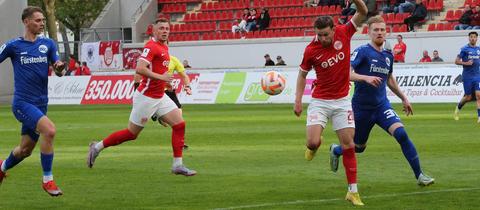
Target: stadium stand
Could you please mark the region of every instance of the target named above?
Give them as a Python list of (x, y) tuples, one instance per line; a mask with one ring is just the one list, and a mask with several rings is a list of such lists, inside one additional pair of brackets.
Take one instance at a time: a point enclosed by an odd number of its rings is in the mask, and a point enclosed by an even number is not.
[[(305, 36), (311, 34), (311, 26), (316, 17), (320, 15), (333, 15), (335, 24), (339, 24), (338, 20), (342, 9), (340, 5), (321, 6), (313, 7), (305, 7), (302, 0), (183, 0), (158, 0), (159, 6), (159, 16), (164, 15), (176, 15), (177, 19), (172, 19), (171, 41), (225, 40), (245, 38), (249, 39)], [(480, 0), (423, 0), (423, 4), (427, 7), (429, 17), (418, 26), (418, 31), (437, 31), (454, 30), (454, 26), (458, 24), (458, 20), (462, 14), (464, 5), (473, 5), (480, 4)], [(234, 22), (241, 17), (242, 8), (254, 8), (258, 10), (261, 8), (268, 8), (271, 19), (270, 25), (265, 31), (254, 31), (246, 33), (243, 38), (241, 35), (231, 33), (231, 28)], [(382, 14), (388, 25), (387, 30), (394, 33), (400, 33), (407, 32), (407, 27), (403, 24), (403, 20), (411, 14), (406, 13), (402, 14), (398, 13), (390, 13), (386, 14)], [(395, 2), (392, 0), (377, 0), (377, 10), (380, 11), (382, 7), (386, 5), (387, 1)], [(367, 30), (365, 27), (360, 31), (365, 34)]]

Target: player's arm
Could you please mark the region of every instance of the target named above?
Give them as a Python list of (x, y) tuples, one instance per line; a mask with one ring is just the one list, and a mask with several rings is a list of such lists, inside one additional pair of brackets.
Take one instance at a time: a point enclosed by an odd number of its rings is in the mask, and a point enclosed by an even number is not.
[(375, 87), (377, 87), (381, 84), (382, 80), (382, 78), (374, 76), (363, 75), (359, 74), (356, 73), (353, 68), (351, 68), (350, 79), (350, 81), (359, 82), (364, 82), (371, 85)]
[(167, 72), (163, 74), (159, 74), (152, 71), (147, 67), (151, 64), (147, 62), (147, 61), (143, 59), (139, 59), (137, 65), (136, 69), (136, 73), (152, 79), (161, 80), (168, 82), (170, 82), (171, 81), (173, 76), (169, 74)]
[(187, 74), (183, 71), (182, 72), (178, 72), (178, 73), (182, 78), (184, 82), (184, 89), (187, 94), (187, 95), (191, 95), (192, 94), (192, 90), (190, 84), (190, 80)]
[(302, 111), (302, 99), (305, 88), (306, 82), (306, 77), (308, 73), (309, 72), (302, 70), (304, 69), (300, 69), (297, 79), (296, 89), (295, 98), (294, 112), (297, 117), (298, 117), (301, 115)]
[(9, 43), (6, 43), (0, 46), (0, 63), (1, 63), (6, 59), (12, 55), (10, 45)]
[(387, 85), (394, 94), (402, 100), (403, 107), (403, 111), (405, 112), (407, 116), (411, 114), (412, 116), (413, 114), (413, 109), (405, 94), (401, 91), (395, 78), (391, 72), (388, 77), (387, 84)]
[(353, 4), (354, 2), (357, 7), (357, 10), (351, 20), (355, 25), (359, 27), (363, 23), (367, 16), (368, 10), (368, 9), (364, 1), (362, 0), (353, 0)]
[(136, 73), (134, 73), (134, 88), (137, 89), (140, 84), (141, 79), (141, 75), (140, 75)]
[(473, 65), (473, 60), (469, 60), (465, 62), (458, 56), (457, 55), (455, 62), (456, 65), (470, 66)]

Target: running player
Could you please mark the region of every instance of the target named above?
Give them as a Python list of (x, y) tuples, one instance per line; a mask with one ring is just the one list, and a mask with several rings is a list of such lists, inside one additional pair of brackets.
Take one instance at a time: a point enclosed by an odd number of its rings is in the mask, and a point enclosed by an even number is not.
[(45, 26), (45, 18), (41, 8), (29, 6), (22, 11), (22, 20), (25, 27), (25, 32), (24, 36), (11, 40), (0, 47), (0, 63), (10, 56), (14, 70), (14, 95), (12, 105), (12, 111), (17, 120), (22, 123), (21, 136), (21, 143), (10, 154), (8, 158), (4, 161), (0, 160), (0, 185), (6, 175), (6, 171), (18, 164), (24, 159), (30, 156), (40, 136), (43, 138), (40, 142), (40, 156), (43, 173), (43, 182), (42, 187), (50, 196), (58, 196), (64, 194), (56, 185), (53, 179), (52, 166), (54, 155), (54, 151), (53, 144), (56, 133), (56, 129), (54, 123), (46, 116), (47, 112), (48, 98), (48, 77), (49, 65), (53, 64), (54, 72), (61, 77), (64, 67), (64, 63), (58, 59), (57, 47), (53, 40), (44, 37), (40, 35), (43, 31)]
[(143, 52), (138, 61), (136, 72), (143, 76), (139, 86), (136, 90), (133, 100), (133, 106), (130, 116), (129, 123), (127, 128), (113, 133), (103, 140), (99, 142), (91, 142), (87, 162), (88, 167), (92, 168), (97, 157), (103, 149), (120, 144), (127, 141), (135, 140), (142, 130), (150, 117), (155, 113), (163, 119), (166, 123), (172, 127), (172, 140), (173, 156), (172, 173), (188, 176), (196, 175), (196, 171), (191, 170), (184, 166), (182, 156), (182, 150), (184, 145), (185, 127), (185, 123), (179, 110), (173, 101), (168, 97), (163, 96), (166, 84), (171, 81), (172, 77), (168, 72), (170, 57), (168, 51), (168, 47), (166, 44), (170, 31), (168, 19), (160, 18), (155, 21), (153, 29), (154, 36), (145, 44)]
[(314, 30), (316, 35), (313, 41), (306, 47), (297, 80), (296, 94), (294, 112), (299, 117), (302, 111), (302, 99), (306, 83), (306, 77), (309, 71), (313, 68), (316, 74), (316, 79), (311, 101), (307, 113), (307, 139), (305, 156), (307, 160), (312, 160), (321, 143), (321, 135), (327, 123), (328, 119), (332, 119), (333, 127), (344, 150), (344, 157), (343, 161), (348, 183), (348, 191), (345, 199), (349, 201), (354, 205), (364, 205), (360, 198), (357, 187), (357, 166), (353, 143), (354, 127), (353, 114), (349, 97), (350, 53), (350, 45), (351, 39), (356, 31), (356, 28), (362, 24), (368, 12), (367, 8), (363, 0), (352, 0), (357, 6), (357, 11), (350, 21), (348, 21), (345, 25), (335, 26), (332, 17), (328, 16), (322, 16), (317, 19), (314, 24)]
[[(410, 165), (413, 171), (419, 185), (426, 186), (433, 183), (434, 179), (422, 173), (419, 158), (414, 145), (408, 136), (400, 119), (391, 106), (386, 94), (386, 85), (402, 100), (404, 110), (407, 115), (413, 114), (412, 108), (407, 98), (400, 89), (392, 73), (394, 60), (393, 55), (390, 51), (384, 49), (383, 46), (386, 35), (386, 25), (383, 18), (379, 16), (374, 16), (367, 21), (371, 42), (361, 46), (354, 51), (351, 58), (351, 66), (353, 70), (349, 78), (356, 83), (352, 103), (354, 113), (355, 125), (355, 133), (354, 140), (356, 153), (361, 153), (365, 150), (367, 141), (371, 130), (376, 123), (378, 125), (395, 138), (400, 145), (403, 153)], [(333, 144), (330, 148), (331, 153), (330, 157), (331, 170), (336, 172), (338, 168), (338, 157), (345, 152), (339, 145)]]

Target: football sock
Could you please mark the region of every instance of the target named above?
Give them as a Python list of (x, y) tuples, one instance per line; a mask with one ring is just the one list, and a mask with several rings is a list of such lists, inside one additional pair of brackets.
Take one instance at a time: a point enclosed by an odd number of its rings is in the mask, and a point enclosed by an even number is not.
[(173, 160), (173, 165), (172, 163), (173, 167), (175, 167), (183, 165), (183, 162), (181, 157), (175, 157)]
[(49, 181), (53, 180), (52, 170), (52, 166), (53, 162), (54, 154), (47, 154), (41, 153), (41, 163), (43, 171), (43, 182), (45, 183)]
[(357, 184), (355, 183), (353, 184), (349, 184), (348, 187), (348, 191), (350, 192), (357, 193), (358, 191)]
[(342, 149), (342, 147), (340, 146), (336, 146), (334, 149), (334, 154), (338, 156), (341, 156), (343, 152)]
[(172, 142), (173, 154), (174, 158), (177, 158), (182, 157), (184, 143), (185, 131), (185, 122), (182, 122), (173, 126), (172, 127)]
[(480, 109), (477, 109), (477, 116), (480, 117)]
[(460, 111), (464, 105), (464, 103), (463, 105), (460, 101), (457, 106), (457, 107)]
[(123, 143), (123, 142), (132, 140), (136, 139), (137, 136), (132, 133), (127, 129), (125, 129), (123, 130), (117, 131), (111, 134), (106, 138), (103, 140), (103, 144), (104, 148), (117, 145)]
[(99, 141), (101, 142), (97, 142), (95, 145), (95, 149), (99, 152), (103, 150), (104, 148), (103, 141)]
[(343, 152), (343, 163), (345, 170), (346, 175), (348, 183), (349, 184), (353, 184), (357, 183), (357, 164), (355, 155), (354, 148), (350, 148), (348, 149), (344, 149)]
[(422, 173), (421, 169), (418, 155), (415, 147), (412, 142), (409, 138), (404, 128), (403, 127), (399, 127), (394, 131), (394, 135), (393, 135), (397, 141), (400, 145), (403, 153), (405, 157), (409, 163), (414, 173), (416, 178), (418, 179), (418, 176)]
[(23, 160), (25, 158), (18, 158), (13, 155), (13, 151), (12, 151), (9, 156), (3, 163), (1, 167), (1, 169), (4, 173), (5, 172), (9, 169), (12, 168)]

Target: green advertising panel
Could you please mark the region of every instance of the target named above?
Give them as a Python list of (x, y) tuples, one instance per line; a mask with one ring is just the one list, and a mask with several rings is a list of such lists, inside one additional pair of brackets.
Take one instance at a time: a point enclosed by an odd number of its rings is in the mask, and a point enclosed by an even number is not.
[(216, 99), (216, 103), (236, 103), (237, 99), (241, 93), (244, 85), (246, 76), (246, 72), (227, 72), (229, 73), (225, 73), (224, 79), (219, 91)]

